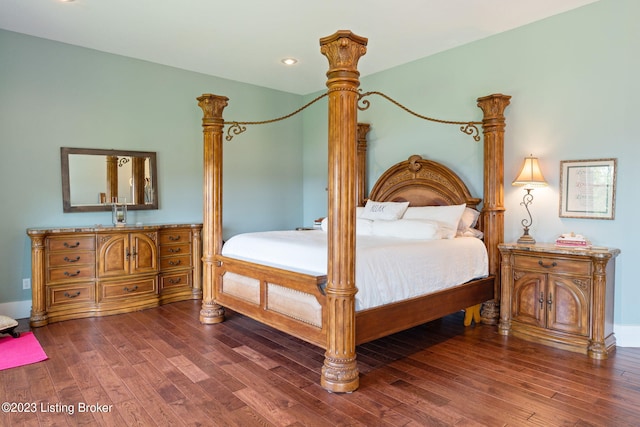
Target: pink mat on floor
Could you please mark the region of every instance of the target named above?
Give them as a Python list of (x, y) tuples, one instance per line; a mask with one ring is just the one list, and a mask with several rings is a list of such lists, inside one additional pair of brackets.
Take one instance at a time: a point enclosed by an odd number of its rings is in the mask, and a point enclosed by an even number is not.
[(26, 365), (42, 361), (48, 358), (37, 339), (32, 332), (23, 332), (17, 339), (10, 336), (3, 336), (0, 340), (0, 370)]

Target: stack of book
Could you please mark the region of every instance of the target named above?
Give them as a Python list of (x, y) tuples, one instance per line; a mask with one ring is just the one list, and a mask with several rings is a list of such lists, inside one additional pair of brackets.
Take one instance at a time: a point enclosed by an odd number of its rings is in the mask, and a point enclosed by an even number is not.
[(566, 233), (560, 235), (555, 242), (556, 246), (567, 247), (582, 247), (584, 248), (591, 247), (590, 241), (583, 236), (578, 234), (572, 233)]

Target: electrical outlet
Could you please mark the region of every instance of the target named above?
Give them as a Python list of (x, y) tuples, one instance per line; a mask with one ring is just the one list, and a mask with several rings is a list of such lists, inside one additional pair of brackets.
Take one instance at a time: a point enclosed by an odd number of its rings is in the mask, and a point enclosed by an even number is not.
[(24, 290), (32, 288), (31, 287), (31, 279), (29, 278), (26, 278), (22, 279), (22, 285)]

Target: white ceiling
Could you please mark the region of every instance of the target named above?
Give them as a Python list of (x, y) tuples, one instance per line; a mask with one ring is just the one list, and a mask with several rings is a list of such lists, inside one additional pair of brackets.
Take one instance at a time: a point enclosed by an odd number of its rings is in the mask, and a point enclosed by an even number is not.
[[(307, 94), (324, 88), (329, 61), (320, 53), (319, 39), (341, 30), (348, 30), (369, 40), (367, 53), (358, 63), (362, 76), (377, 72), (582, 6), (598, 0), (320, 0), (170, 0), (76, 0), (68, 4), (57, 0), (0, 0), (0, 28), (8, 30), (193, 71), (298, 94)], [(285, 67), (279, 60), (292, 55), (300, 61), (295, 66)]]

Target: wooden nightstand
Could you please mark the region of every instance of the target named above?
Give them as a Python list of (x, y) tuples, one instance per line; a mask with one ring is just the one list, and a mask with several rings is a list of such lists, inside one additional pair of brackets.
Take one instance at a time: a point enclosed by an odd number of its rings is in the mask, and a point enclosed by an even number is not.
[(617, 249), (600, 247), (587, 249), (558, 247), (552, 244), (525, 245), (512, 243), (498, 244), (501, 255), (501, 292), (499, 333), (505, 335), (509, 334), (557, 348), (583, 353), (594, 359), (605, 359), (615, 348), (613, 326), (615, 257), (621, 252)]

